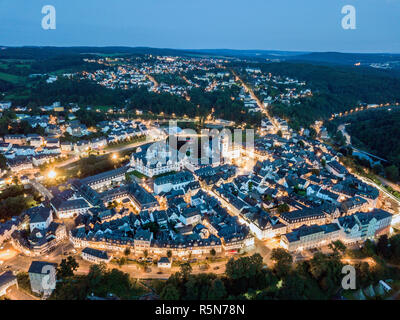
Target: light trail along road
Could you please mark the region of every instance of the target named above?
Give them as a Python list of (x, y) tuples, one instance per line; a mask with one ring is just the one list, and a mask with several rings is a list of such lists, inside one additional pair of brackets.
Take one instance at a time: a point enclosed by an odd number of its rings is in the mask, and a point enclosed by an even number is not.
[(272, 123), (276, 130), (277, 132), (279, 129), (279, 127), (275, 119), (269, 113), (267, 109), (264, 105), (255, 94), (253, 90), (237, 75), (235, 71), (232, 70), (233, 75), (235, 76), (236, 80), (240, 82), (244, 88), (246, 92), (250, 92), (249, 93), (253, 99), (257, 102), (257, 104), (262, 111), (266, 116), (271, 123)]

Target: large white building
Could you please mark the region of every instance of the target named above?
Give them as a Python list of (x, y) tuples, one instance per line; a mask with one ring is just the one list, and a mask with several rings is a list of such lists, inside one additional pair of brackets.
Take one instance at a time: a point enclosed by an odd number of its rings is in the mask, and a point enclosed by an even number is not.
[(315, 225), (307, 226), (305, 225), (286, 234), (281, 237), (281, 246), (291, 252), (299, 250), (305, 250), (327, 245), (332, 242), (338, 240), (340, 237), (340, 227), (335, 222), (330, 224), (322, 225)]
[(52, 211), (48, 208), (40, 206), (36, 207), (29, 210), (30, 222), (30, 231), (32, 232), (34, 229), (43, 230), (47, 229), (52, 221), (53, 221)]
[(126, 176), (125, 175), (129, 168), (127, 167), (123, 167), (104, 172), (96, 175), (81, 179), (81, 183), (87, 185), (95, 190), (107, 189), (113, 185), (117, 185), (121, 182), (125, 180)]
[(321, 225), (304, 225), (282, 236), (280, 244), (281, 246), (291, 252), (305, 250), (320, 247), (329, 244), (334, 241), (339, 240), (347, 244), (372, 239), (381, 235), (389, 232), (392, 219), (392, 215), (384, 210), (376, 209), (371, 212), (359, 212), (349, 216), (341, 217), (333, 223)]
[(88, 247), (87, 247), (82, 250), (81, 256), (82, 258), (83, 259), (93, 263), (103, 263), (101, 262), (107, 263), (111, 261), (112, 256), (109, 256), (106, 251), (99, 250)]
[(171, 174), (167, 176), (163, 176), (155, 179), (154, 182), (154, 192), (155, 194), (159, 194), (163, 192), (168, 192), (172, 190), (177, 190), (182, 188), (195, 180), (193, 174), (189, 172), (185, 171), (174, 174)]
[(60, 218), (71, 218), (85, 213), (92, 207), (85, 199), (81, 198), (69, 200), (64, 200), (60, 198), (54, 197), (50, 203), (56, 214)]
[(176, 171), (180, 171), (184, 168), (185, 157), (178, 152), (180, 151), (174, 150), (164, 143), (162, 142), (160, 143), (148, 144), (138, 148), (136, 153), (132, 154), (130, 164), (132, 168), (141, 173), (149, 177), (151, 177), (169, 172)]

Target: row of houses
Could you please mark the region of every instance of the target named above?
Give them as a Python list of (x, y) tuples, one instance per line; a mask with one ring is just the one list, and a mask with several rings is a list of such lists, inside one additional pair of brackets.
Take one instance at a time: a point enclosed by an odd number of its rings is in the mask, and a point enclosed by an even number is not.
[(332, 223), (319, 225), (314, 224), (310, 225), (303, 225), (282, 236), (280, 245), (291, 252), (317, 248), (328, 244), (334, 241), (339, 240), (346, 244), (362, 242), (368, 239), (372, 239), (381, 235), (389, 233), (392, 219), (392, 214), (376, 208), (373, 212), (358, 212), (352, 215), (340, 218), (336, 221)]
[(15, 247), (20, 251), (29, 256), (42, 256), (50, 252), (56, 248), (58, 244), (67, 238), (66, 228), (64, 224), (53, 222), (53, 211), (49, 208), (41, 205), (27, 210), (21, 215), (26, 217), (27, 225), (28, 223), (29, 232), (27, 233), (25, 228), (22, 227), (14, 231), (11, 236), (11, 241), (14, 247)]

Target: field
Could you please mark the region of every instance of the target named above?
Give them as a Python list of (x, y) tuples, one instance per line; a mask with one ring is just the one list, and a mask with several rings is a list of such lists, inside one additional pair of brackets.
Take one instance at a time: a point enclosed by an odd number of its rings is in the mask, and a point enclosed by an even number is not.
[(6, 73), (0, 72), (0, 80), (2, 80), (16, 84), (21, 83), (25, 81), (25, 77), (14, 75)]

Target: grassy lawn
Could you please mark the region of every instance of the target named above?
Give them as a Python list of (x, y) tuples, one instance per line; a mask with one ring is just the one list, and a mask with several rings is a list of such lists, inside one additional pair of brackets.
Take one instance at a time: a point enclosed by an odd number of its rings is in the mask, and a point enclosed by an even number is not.
[(170, 175), (178, 173), (175, 171), (170, 171), (172, 172), (168, 172), (161, 174), (153, 176), (153, 180), (154, 179), (161, 177)]
[(18, 286), (19, 288), (34, 296), (39, 297), (40, 297), (40, 295), (33, 292), (32, 293), (29, 276), (27, 272), (21, 272), (17, 274), (17, 278)]
[(356, 291), (358, 290), (344, 290), (342, 294), (345, 299), (350, 300), (355, 300), (354, 293), (358, 292)]
[(132, 175), (133, 176), (137, 177), (139, 179), (145, 178), (145, 179), (149, 178), (147, 176), (135, 170), (136, 171), (134, 171), (127, 173), (126, 174), (127, 178)]
[(129, 55), (126, 53), (93, 53), (96, 55), (102, 57), (116, 57)]
[(126, 140), (119, 142), (111, 144), (104, 148), (106, 150), (114, 149), (120, 147), (122, 147), (126, 145), (130, 145), (132, 144), (146, 141), (146, 137), (144, 136), (142, 137), (136, 137), (131, 140)]
[(106, 112), (111, 108), (112, 110), (112, 107), (110, 106), (96, 106), (95, 109), (99, 109), (101, 111)]
[(123, 142), (119, 142), (112, 144), (106, 145), (108, 146), (103, 149), (107, 150), (114, 149), (118, 147), (123, 147), (121, 146), (129, 145), (133, 143), (132, 141), (121, 141)]
[(10, 94), (5, 96), (5, 100), (23, 99), (25, 99), (29, 98), (29, 95), (22, 95)]
[(5, 81), (10, 82), (15, 84), (23, 82), (25, 79), (25, 77), (14, 75), (6, 73), (0, 72), (0, 79)]

